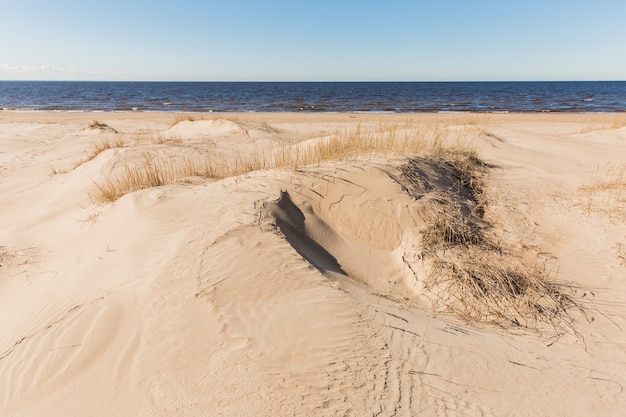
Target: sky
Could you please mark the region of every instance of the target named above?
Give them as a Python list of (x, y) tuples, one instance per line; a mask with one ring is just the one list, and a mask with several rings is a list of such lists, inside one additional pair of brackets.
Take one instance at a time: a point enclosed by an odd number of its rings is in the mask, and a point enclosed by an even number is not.
[(192, 1), (188, 0), (0, 0), (0, 80), (131, 80), (170, 81), (489, 81), (544, 80), (626, 80), (626, 0), (358, 0), (257, 0)]

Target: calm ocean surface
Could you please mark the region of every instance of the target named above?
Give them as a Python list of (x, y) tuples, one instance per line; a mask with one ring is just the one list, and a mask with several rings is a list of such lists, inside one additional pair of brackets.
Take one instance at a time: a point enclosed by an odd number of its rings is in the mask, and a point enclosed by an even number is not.
[(626, 81), (614, 82), (94, 82), (0, 81), (0, 110), (42, 111), (139, 111), (208, 112), (281, 112), (285, 111), (320, 112), (484, 112), (626, 112)]

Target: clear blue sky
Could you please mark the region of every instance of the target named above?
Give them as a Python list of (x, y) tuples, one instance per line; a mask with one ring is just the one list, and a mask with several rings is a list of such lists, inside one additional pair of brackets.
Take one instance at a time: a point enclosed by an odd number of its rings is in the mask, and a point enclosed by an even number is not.
[(626, 80), (626, 0), (377, 0), (314, 0), (225, 0), (219, 1), (163, 0), (0, 0), (0, 79), (173, 80), (286, 80), (316, 81), (321, 80), (416, 80)]

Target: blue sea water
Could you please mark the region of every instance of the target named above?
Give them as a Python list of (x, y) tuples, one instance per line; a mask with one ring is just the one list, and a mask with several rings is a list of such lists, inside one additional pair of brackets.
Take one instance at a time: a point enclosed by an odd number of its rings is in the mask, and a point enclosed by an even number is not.
[(626, 81), (590, 82), (106, 82), (0, 81), (0, 109), (4, 111), (18, 110), (43, 111), (139, 111), (208, 112), (417, 112), (428, 113), (447, 112), (626, 112)]

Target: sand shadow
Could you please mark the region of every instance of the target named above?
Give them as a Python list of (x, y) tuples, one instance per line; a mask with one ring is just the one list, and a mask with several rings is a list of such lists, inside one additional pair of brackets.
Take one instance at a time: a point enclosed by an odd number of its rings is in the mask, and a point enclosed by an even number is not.
[(288, 192), (282, 191), (279, 200), (275, 203), (270, 203), (267, 207), (269, 212), (275, 220), (275, 224), (282, 233), (293, 248), (305, 259), (322, 273), (333, 272), (348, 276), (347, 273), (343, 270), (335, 257), (309, 235), (305, 223), (306, 218), (304, 214), (296, 204), (294, 204)]

